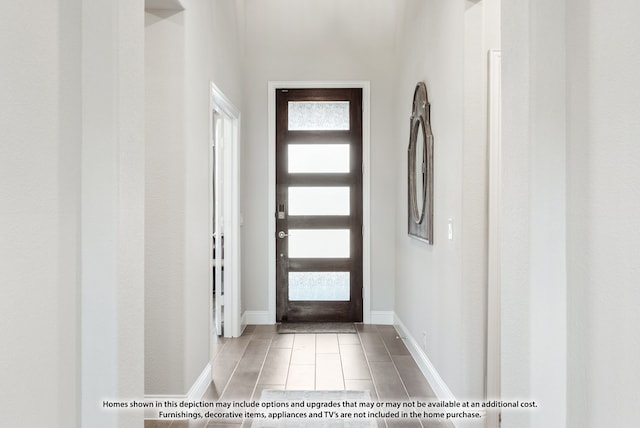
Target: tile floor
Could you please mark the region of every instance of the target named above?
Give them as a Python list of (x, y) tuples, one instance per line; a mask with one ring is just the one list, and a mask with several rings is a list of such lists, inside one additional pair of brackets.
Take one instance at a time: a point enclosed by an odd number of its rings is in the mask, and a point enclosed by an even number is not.
[[(212, 383), (202, 399), (213, 401), (248, 400), (258, 400), (264, 389), (311, 390), (368, 390), (373, 400), (388, 401), (403, 401), (415, 399), (435, 399), (434, 394), (402, 341), (392, 326), (357, 324), (357, 334), (277, 334), (274, 325), (247, 326), (243, 335), (234, 339), (220, 339), (215, 348), (215, 355), (212, 365)], [(182, 420), (145, 420), (145, 428), (249, 428), (252, 421)], [(379, 427), (452, 428), (451, 422), (436, 420), (391, 419), (378, 421)]]

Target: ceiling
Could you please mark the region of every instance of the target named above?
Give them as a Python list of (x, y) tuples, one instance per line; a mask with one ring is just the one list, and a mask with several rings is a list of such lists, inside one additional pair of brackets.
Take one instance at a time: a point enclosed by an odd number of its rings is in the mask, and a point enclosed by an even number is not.
[(273, 53), (285, 48), (289, 54), (296, 51), (307, 52), (314, 49), (343, 49), (347, 46), (351, 51), (362, 51), (366, 53), (385, 51), (394, 49), (397, 37), (397, 32), (404, 17), (404, 0), (244, 0), (244, 16), (243, 23), (245, 40), (248, 50), (267, 50)]

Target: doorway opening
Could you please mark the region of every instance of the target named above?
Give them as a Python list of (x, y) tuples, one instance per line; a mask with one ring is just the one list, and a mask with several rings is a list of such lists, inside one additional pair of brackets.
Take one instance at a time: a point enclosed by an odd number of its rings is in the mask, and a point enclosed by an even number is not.
[(210, 306), (210, 325), (212, 354), (216, 336), (235, 337), (241, 335), (240, 310), (240, 221), (239, 202), (240, 198), (239, 169), (239, 129), (240, 113), (215, 85), (211, 83), (209, 159), (209, 216), (210, 222), (209, 233), (210, 271), (209, 280), (211, 293)]

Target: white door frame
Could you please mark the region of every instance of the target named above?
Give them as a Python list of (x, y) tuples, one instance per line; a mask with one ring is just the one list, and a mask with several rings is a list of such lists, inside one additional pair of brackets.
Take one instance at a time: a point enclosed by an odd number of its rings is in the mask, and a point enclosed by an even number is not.
[[(224, 313), (224, 337), (238, 337), (241, 333), (240, 311), (241, 287), (241, 245), (240, 222), (240, 112), (213, 82), (210, 82), (210, 110), (209, 143), (210, 151), (214, 139), (213, 130), (213, 110), (220, 114), (225, 122), (223, 159), (224, 165), (223, 180), (224, 214), (223, 231), (225, 238), (224, 278), (225, 284), (225, 293), (223, 297)], [(209, 178), (209, 219), (213, 216), (212, 184)], [(216, 331), (213, 319), (209, 315), (210, 325), (210, 341)], [(213, 294), (213, 286), (212, 275), (209, 273), (209, 290)], [(211, 178), (212, 165), (210, 156), (208, 177)], [(211, 222), (209, 220), (209, 240), (213, 232)], [(213, 313), (213, 303), (210, 298), (210, 314)]]
[(363, 170), (363, 285), (363, 323), (370, 323), (371, 319), (370, 296), (370, 229), (370, 89), (370, 81), (268, 81), (268, 88), (268, 181), (268, 210), (266, 214), (269, 219), (267, 231), (268, 257), (268, 323), (276, 323), (276, 245), (275, 236), (276, 230), (275, 207), (276, 191), (276, 147), (275, 112), (276, 108), (275, 97), (276, 90), (282, 88), (361, 88), (363, 92), (362, 107), (362, 136), (363, 150), (362, 154)]
[[(489, 206), (488, 259), (487, 321), (486, 364), (486, 400), (500, 399), (500, 384), (501, 380), (500, 371), (500, 341), (501, 331), (500, 324), (501, 320), (500, 313), (501, 309), (500, 298), (501, 281), (500, 274), (500, 238), (501, 222), (500, 218), (501, 204), (501, 53), (498, 49), (489, 51), (488, 126), (489, 160)], [(500, 424), (499, 411), (488, 412), (485, 427), (490, 428), (498, 428)]]

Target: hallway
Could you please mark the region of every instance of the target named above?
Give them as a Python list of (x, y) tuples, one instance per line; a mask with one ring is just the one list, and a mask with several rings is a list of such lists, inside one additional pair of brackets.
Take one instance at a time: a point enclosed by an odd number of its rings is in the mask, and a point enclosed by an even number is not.
[[(144, 43), (145, 68), (145, 155), (144, 396), (187, 396), (209, 363), (210, 273), (209, 159), (210, 101), (207, 90), (213, 84), (240, 113), (238, 180), (225, 180), (236, 184), (237, 214), (224, 216), (226, 225), (239, 227), (238, 280), (235, 284), (237, 309), (233, 318), (254, 325), (268, 325), (277, 321), (278, 256), (278, 244), (288, 235), (286, 226), (305, 231), (307, 226), (289, 224), (289, 216), (304, 218), (278, 199), (278, 153), (288, 153), (277, 141), (277, 90), (360, 88), (361, 157), (349, 156), (348, 173), (362, 171), (359, 207), (348, 212), (362, 212), (362, 225), (348, 227), (362, 235), (361, 275), (362, 287), (362, 321), (368, 324), (396, 325), (408, 339), (407, 344), (423, 368), (439, 398), (469, 397), (480, 400), (485, 397), (485, 347), (486, 291), (487, 205), (487, 143), (484, 112), (486, 101), (486, 50), (498, 48), (498, 2), (473, 3), (446, 2), (436, 10), (421, 2), (375, 0), (375, 8), (370, 1), (289, 2), (285, 0), (247, 1), (239, 9), (231, 2), (184, 2), (184, 8), (172, 12), (150, 9), (145, 12)], [(407, 154), (412, 98), (417, 81), (427, 85), (435, 125), (433, 245), (407, 237)], [(285, 378), (269, 384), (285, 387), (298, 378), (308, 389), (318, 389), (316, 373), (325, 362), (342, 365), (342, 359), (333, 355), (286, 369)], [(365, 369), (374, 376), (392, 362), (390, 354), (382, 361), (370, 360)], [(253, 394), (263, 360), (257, 355), (258, 367), (252, 367), (253, 385), (243, 384), (241, 394)], [(328, 230), (345, 230), (342, 213), (325, 225)], [(218, 395), (234, 393), (233, 380), (216, 385)], [(270, 344), (256, 342), (250, 356), (266, 352)], [(301, 272), (315, 272), (318, 266), (295, 267)], [(297, 181), (286, 189), (310, 186), (306, 181)], [(340, 390), (356, 379), (341, 378)], [(332, 262), (321, 267), (335, 272), (338, 265)], [(374, 387), (382, 395), (389, 382)], [(335, 182), (325, 187), (344, 187), (346, 182)], [(291, 147), (303, 144), (297, 135)], [(235, 350), (240, 358), (248, 348)], [(226, 371), (230, 377), (237, 360)]]
[[(369, 390), (372, 400), (391, 401), (420, 400), (436, 399), (434, 394), (393, 326), (356, 324), (358, 334), (277, 334), (275, 325), (248, 325), (241, 337), (233, 339), (220, 338), (212, 366), (213, 382), (202, 399), (211, 401), (258, 400), (264, 389), (308, 390)], [(215, 427), (250, 427), (250, 421), (233, 424), (213, 420), (193, 422), (181, 420), (172, 422), (146, 420), (144, 428)], [(448, 428), (454, 426), (448, 422), (433, 420), (391, 420), (378, 422), (379, 427)]]
[[(390, 326), (395, 325), (438, 398), (457, 400), (534, 400), (542, 405), (530, 411), (502, 411), (499, 423), (502, 428), (634, 428), (637, 424), (640, 300), (638, 250), (640, 243), (640, 25), (640, 1), (369, 0), (55, 0), (51, 2), (6, 2), (0, 18), (1, 38), (0, 251), (0, 412), (7, 427), (47, 425), (52, 428), (140, 428), (145, 409), (109, 410), (103, 401), (203, 396), (212, 364), (215, 382), (209, 398), (256, 397), (265, 387), (368, 388), (380, 400), (431, 393)], [(363, 96), (363, 249), (363, 327), (353, 344), (341, 336), (278, 337), (270, 326), (276, 318), (276, 186), (275, 88), (339, 84), (370, 88)], [(211, 189), (212, 84), (240, 111), (237, 180), (228, 180), (238, 211), (225, 216), (225, 224), (240, 226), (237, 291), (227, 308), (240, 308), (233, 318), (252, 326), (243, 337), (221, 342), (217, 359), (211, 359)], [(426, 84), (434, 143), (433, 246), (410, 237), (408, 147), (413, 93), (418, 81)], [(160, 426), (178, 428), (185, 422), (164, 422)]]

